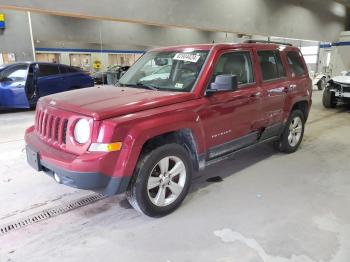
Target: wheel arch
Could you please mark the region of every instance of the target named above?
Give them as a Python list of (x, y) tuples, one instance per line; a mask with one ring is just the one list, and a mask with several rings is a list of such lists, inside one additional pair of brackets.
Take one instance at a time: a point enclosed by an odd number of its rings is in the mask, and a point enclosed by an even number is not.
[(141, 150), (141, 154), (165, 144), (174, 143), (181, 145), (187, 150), (191, 158), (191, 161), (195, 170), (199, 170), (201, 165), (200, 162), (200, 155), (198, 151), (198, 146), (196, 140), (192, 131), (189, 127), (176, 130), (170, 131), (166, 133), (160, 134), (148, 139), (143, 145)]
[(306, 120), (308, 119), (309, 111), (310, 111), (309, 108), (310, 110), (309, 102), (305, 100), (303, 100), (301, 101), (295, 102), (292, 107), (291, 112), (297, 109), (303, 112), (305, 119)]

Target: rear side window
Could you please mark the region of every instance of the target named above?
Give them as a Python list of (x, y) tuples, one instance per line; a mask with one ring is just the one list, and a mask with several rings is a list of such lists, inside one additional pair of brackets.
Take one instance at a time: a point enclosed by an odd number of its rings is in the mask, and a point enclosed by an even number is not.
[(266, 81), (281, 78), (286, 76), (284, 68), (281, 59), (279, 51), (275, 50), (271, 50), (267, 51), (258, 51), (259, 62), (261, 69), (263, 80)]
[(79, 70), (73, 67), (68, 66), (64, 65), (60, 65), (60, 69), (61, 73), (75, 73), (80, 72)]
[(215, 68), (214, 74), (212, 78), (212, 82), (215, 81), (215, 77), (219, 75), (228, 74), (237, 75), (238, 84), (240, 85), (252, 83), (254, 82), (250, 52), (232, 52), (230, 53), (226, 53), (222, 55), (219, 59), (217, 66)]
[(303, 65), (300, 54), (297, 52), (291, 51), (293, 52), (288, 52), (287, 55), (288, 64), (290, 69), (295, 75), (300, 76), (306, 74), (306, 71)]
[(59, 70), (58, 65), (41, 65), (43, 64), (39, 65), (39, 77), (43, 77), (53, 75), (57, 75), (59, 74)]

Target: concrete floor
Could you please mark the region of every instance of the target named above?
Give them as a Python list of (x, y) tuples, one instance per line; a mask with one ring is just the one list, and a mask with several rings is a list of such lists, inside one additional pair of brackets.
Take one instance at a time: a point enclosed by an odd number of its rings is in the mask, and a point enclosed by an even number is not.
[[(0, 261), (112, 261), (175, 262), (179, 261), (258, 262), (350, 262), (350, 128), (349, 113), (346, 109), (325, 110), (321, 105), (321, 92), (315, 92), (313, 106), (303, 142), (299, 151), (290, 155), (277, 153), (268, 145), (262, 146), (253, 151), (245, 152), (228, 161), (212, 166), (200, 175), (182, 206), (175, 213), (160, 219), (153, 219), (140, 215), (129, 206), (122, 195), (109, 198), (7, 234), (0, 237)], [(33, 111), (0, 113), (0, 226), (17, 218), (91, 194), (91, 192), (73, 189), (57, 184), (50, 177), (35, 172), (25, 164), (23, 131), (33, 120)], [(205, 182), (207, 178), (219, 175), (224, 179), (218, 183)]]

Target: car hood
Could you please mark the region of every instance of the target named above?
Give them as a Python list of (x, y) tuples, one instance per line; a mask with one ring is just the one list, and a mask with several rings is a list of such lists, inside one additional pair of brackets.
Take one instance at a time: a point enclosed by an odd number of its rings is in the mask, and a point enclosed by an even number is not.
[(332, 80), (335, 82), (345, 84), (350, 84), (350, 76), (335, 76), (337, 77), (333, 77)]
[(105, 86), (103, 87), (95, 87), (87, 89), (76, 90), (43, 97), (40, 101), (41, 102), (53, 107), (93, 117), (96, 120), (101, 120), (109, 118), (137, 112), (145, 110), (173, 104), (195, 99), (195, 95), (192, 93), (185, 93), (162, 91), (156, 91), (144, 89), (125, 87)]

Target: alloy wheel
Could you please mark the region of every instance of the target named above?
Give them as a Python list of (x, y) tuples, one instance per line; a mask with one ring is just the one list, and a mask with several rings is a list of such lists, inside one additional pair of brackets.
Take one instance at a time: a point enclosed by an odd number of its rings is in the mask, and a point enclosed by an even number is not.
[(156, 164), (152, 170), (147, 183), (147, 190), (149, 198), (153, 204), (157, 206), (162, 207), (169, 205), (175, 201), (179, 197), (183, 190), (186, 182), (186, 168), (184, 162), (179, 158), (175, 156), (168, 156), (163, 158)]
[(295, 147), (299, 142), (302, 134), (303, 124), (301, 118), (298, 116), (296, 116), (291, 122), (289, 128), (289, 130), (288, 141), (291, 147)]

